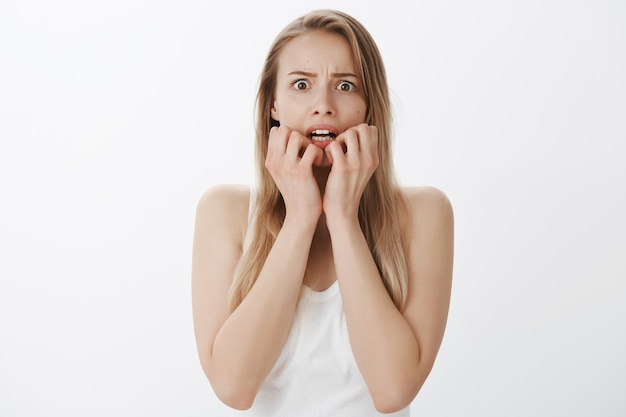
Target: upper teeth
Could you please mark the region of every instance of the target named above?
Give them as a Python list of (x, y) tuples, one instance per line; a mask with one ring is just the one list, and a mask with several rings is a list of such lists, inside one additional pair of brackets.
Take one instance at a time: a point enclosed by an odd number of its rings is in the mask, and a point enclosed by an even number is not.
[(328, 135), (330, 134), (330, 130), (321, 129), (317, 129), (310, 133), (313, 135), (317, 135), (320, 136), (324, 135)]
[(328, 130), (320, 129), (316, 130), (315, 130), (310, 134), (314, 135), (318, 135), (320, 136), (324, 135), (328, 135), (332, 133)]

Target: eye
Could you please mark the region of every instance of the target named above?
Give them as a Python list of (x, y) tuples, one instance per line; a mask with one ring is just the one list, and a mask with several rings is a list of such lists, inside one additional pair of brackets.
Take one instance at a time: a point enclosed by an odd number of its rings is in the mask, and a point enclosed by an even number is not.
[(309, 82), (303, 79), (299, 79), (292, 83), (293, 88), (297, 90), (305, 90), (309, 88), (310, 87)]
[(347, 81), (342, 81), (338, 84), (337, 89), (344, 92), (349, 92), (353, 91), (356, 87), (354, 83)]

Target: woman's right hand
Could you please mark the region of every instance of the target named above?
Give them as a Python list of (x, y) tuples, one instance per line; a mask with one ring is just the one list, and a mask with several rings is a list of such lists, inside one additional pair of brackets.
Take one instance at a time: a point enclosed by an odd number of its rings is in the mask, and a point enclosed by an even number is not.
[(290, 217), (297, 216), (304, 216), (304, 218), (317, 221), (322, 212), (322, 201), (319, 187), (313, 175), (312, 165), (321, 163), (323, 156), (323, 151), (300, 133), (285, 126), (274, 127), (270, 130), (268, 148), (265, 165), (274, 180), (284, 199), (286, 210), (286, 216)]

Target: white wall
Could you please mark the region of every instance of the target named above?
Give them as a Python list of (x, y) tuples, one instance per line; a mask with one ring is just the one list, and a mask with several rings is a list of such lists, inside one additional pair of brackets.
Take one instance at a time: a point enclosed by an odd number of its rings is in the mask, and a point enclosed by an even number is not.
[(262, 61), (271, 40), (286, 23), (312, 8), (340, 8), (360, 19), (375, 36), (386, 60), (397, 117), (397, 169), (403, 184), (433, 184), (448, 193), (456, 212), (456, 252), (454, 287), (448, 328), (437, 364), (411, 409), (418, 416), (619, 416), (626, 414), (626, 215), (626, 3), (619, 1), (388, 1), (369, 4), (361, 0), (229, 2), (117, 0), (107, 2), (2, 0), (0, 12), (0, 416), (221, 416), (225, 410), (214, 398), (196, 358), (190, 311), (190, 255), (195, 203), (205, 188), (220, 182), (252, 182), (253, 99)]

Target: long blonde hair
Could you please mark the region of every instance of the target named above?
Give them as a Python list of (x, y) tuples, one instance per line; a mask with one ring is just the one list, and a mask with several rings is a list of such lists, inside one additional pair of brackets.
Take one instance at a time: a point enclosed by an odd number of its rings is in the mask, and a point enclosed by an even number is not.
[(359, 207), (359, 221), (369, 247), (388, 293), (399, 310), (404, 307), (407, 292), (408, 276), (405, 253), (405, 245), (399, 222), (401, 211), (405, 205), (394, 174), (391, 153), (391, 110), (385, 70), (378, 48), (368, 31), (354, 18), (342, 12), (330, 10), (319, 10), (307, 14), (290, 23), (277, 37), (269, 50), (261, 76), (257, 99), (256, 132), (256, 147), (255, 152), (257, 176), (256, 204), (250, 239), (236, 270), (230, 293), (230, 306), (233, 311), (249, 292), (254, 284), (281, 228), (285, 217), (285, 207), (281, 194), (265, 166), (265, 160), (268, 148), (269, 130), (278, 123), (271, 118), (270, 111), (274, 98), (279, 55), (283, 48), (291, 39), (315, 30), (320, 30), (339, 34), (347, 39), (353, 52), (356, 68), (362, 79), (367, 105), (366, 123), (378, 128), (379, 165), (365, 188)]

